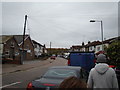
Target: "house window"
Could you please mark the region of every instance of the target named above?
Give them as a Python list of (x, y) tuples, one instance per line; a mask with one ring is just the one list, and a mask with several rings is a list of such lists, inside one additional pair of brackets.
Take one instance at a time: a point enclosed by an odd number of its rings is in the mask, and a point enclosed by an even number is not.
[(27, 50), (27, 53), (31, 53), (31, 50)]
[(98, 52), (100, 49), (100, 47), (97, 47)]
[(9, 51), (5, 51), (5, 54), (8, 55), (9, 55)]
[(92, 47), (90, 47), (90, 50), (92, 50)]
[(19, 54), (20, 53), (16, 51), (15, 54), (15, 56), (18, 56)]

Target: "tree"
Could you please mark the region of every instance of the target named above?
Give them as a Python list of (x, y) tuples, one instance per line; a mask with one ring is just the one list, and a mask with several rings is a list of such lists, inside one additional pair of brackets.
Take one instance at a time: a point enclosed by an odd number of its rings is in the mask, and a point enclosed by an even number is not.
[(119, 64), (120, 66), (120, 41), (117, 40), (115, 41), (109, 45), (109, 47), (107, 49), (107, 54), (110, 59), (112, 65), (113, 64), (118, 65)]

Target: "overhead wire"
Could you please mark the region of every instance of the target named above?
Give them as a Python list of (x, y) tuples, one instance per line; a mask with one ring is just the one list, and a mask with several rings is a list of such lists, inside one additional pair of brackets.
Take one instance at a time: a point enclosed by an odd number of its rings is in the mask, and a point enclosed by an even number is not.
[[(36, 22), (34, 23), (35, 27), (37, 24), (38, 29), (40, 26), (40, 30), (42, 30), (41, 36), (43, 34), (44, 34), (42, 40), (46, 35), (48, 38), (47, 34), (49, 34), (57, 30), (58, 31), (62, 32), (61, 33), (64, 32), (68, 29), (68, 24), (67, 26), (63, 23), (55, 23), (55, 21), (54, 20), (49, 18), (45, 18), (45, 20), (45, 22), (43, 23), (44, 22), (39, 21), (40, 17), (38, 20), (37, 18), (39, 17), (35, 18), (37, 17), (30, 17), (29, 15), (29, 20)], [(39, 31), (34, 29), (34, 32), (33, 29), (30, 24), (28, 20), (27, 21), (27, 26), (28, 24), (27, 30), (28, 30), (30, 35), (35, 36), (33, 37), (38, 38), (39, 35), (40, 37), (40, 33), (38, 32)], [(53, 30), (48, 33), (49, 32), (45, 32), (49, 29), (52, 28)], [(48, 23), (46, 25), (44, 24), (46, 21)], [(44, 18), (40, 18), (43, 20)], [(56, 33), (56, 34), (60, 34), (60, 33)], [(56, 35), (58, 36), (60, 35)], [(32, 25), (33, 27), (33, 24)]]

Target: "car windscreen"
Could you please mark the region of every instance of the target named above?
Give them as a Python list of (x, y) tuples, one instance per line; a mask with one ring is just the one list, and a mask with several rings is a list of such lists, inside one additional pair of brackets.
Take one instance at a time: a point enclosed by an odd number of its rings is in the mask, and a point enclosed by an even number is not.
[(65, 69), (51, 69), (49, 70), (45, 73), (43, 77), (51, 77), (64, 78), (71, 76), (76, 76), (77, 78), (77, 74), (75, 70)]

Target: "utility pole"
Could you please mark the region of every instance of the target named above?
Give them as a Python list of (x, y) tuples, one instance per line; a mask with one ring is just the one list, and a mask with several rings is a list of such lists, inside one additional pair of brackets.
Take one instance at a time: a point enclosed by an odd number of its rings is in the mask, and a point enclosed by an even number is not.
[(27, 15), (25, 15), (25, 19), (24, 28), (23, 37), (23, 41), (22, 48), (24, 51), (24, 45), (25, 33), (26, 27)]
[(20, 64), (23, 64), (23, 59), (24, 61), (25, 57), (24, 45), (25, 33), (26, 27), (27, 15), (25, 15), (25, 19), (24, 26), (23, 39), (22, 49), (21, 54)]

